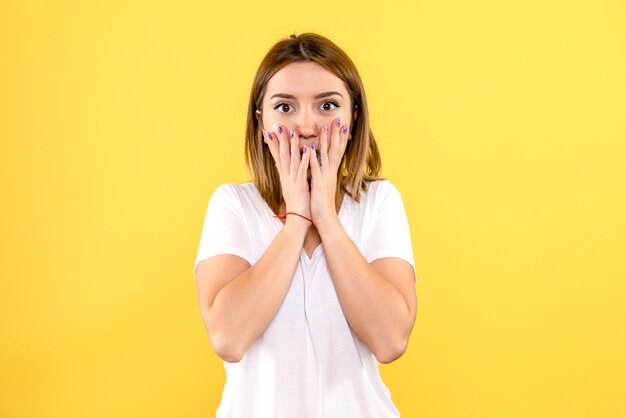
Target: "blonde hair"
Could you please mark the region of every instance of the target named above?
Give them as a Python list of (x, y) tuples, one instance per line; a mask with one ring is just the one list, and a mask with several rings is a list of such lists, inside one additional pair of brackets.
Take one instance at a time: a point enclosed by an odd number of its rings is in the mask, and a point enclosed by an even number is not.
[(278, 171), (269, 149), (264, 142), (258, 120), (255, 114), (257, 110), (262, 110), (262, 102), (267, 83), (273, 75), (286, 65), (296, 62), (315, 62), (334, 74), (346, 84), (353, 106), (352, 113), (357, 113), (350, 127), (351, 140), (349, 140), (337, 174), (337, 186), (358, 202), (360, 198), (360, 190), (367, 191), (367, 181), (380, 180), (381, 162), (380, 154), (370, 127), (367, 101), (363, 85), (355, 65), (345, 52), (327, 38), (314, 33), (304, 33), (298, 36), (292, 34), (289, 38), (281, 40), (270, 49), (262, 61), (256, 73), (250, 95), (245, 136), (245, 149), (246, 165), (262, 197), (273, 211), (277, 214), (282, 200), (281, 186)]

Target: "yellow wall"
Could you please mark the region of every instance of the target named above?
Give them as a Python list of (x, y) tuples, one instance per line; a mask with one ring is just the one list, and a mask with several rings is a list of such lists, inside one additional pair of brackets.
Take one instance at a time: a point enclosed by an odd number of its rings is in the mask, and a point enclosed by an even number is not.
[(520, 1), (286, 2), (252, 1), (248, 2), (78, 1), (17, 1), (0, 4), (0, 156), (2, 261), (0, 265), (0, 417), (214, 417), (224, 380), (223, 364), (211, 350), (199, 315), (192, 272), (208, 197), (219, 183), (246, 181), (242, 142), (248, 93), (258, 63), (272, 43), (293, 32), (317, 31), (336, 41), (352, 56), (364, 79), (375, 132), (382, 148), (384, 174), (401, 190), (409, 217), (417, 267), (419, 312), (407, 353), (380, 370), (403, 417), (452, 418), (626, 417), (626, 4), (622, 1)]

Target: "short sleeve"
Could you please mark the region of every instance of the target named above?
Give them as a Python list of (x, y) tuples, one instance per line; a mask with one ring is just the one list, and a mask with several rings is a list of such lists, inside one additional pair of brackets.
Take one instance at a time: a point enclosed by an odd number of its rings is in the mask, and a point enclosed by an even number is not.
[(210, 198), (206, 212), (194, 268), (194, 276), (197, 265), (204, 259), (221, 254), (231, 254), (239, 256), (252, 264), (251, 249), (251, 241), (244, 221), (245, 217), (241, 203), (234, 185), (224, 184), (217, 187)]
[[(394, 185), (387, 180), (382, 180), (373, 194), (373, 204), (375, 208), (372, 221), (373, 225), (364, 247), (364, 257), (368, 263), (380, 258), (389, 257), (395, 257), (403, 259), (413, 267), (415, 281), (415, 266), (408, 220), (400, 193)], [(371, 183), (369, 187), (375, 186)]]

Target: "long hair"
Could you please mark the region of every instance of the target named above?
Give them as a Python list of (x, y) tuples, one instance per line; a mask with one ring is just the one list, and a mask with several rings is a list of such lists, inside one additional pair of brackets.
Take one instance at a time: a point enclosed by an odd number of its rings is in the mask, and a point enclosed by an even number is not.
[(276, 214), (282, 200), (282, 193), (278, 170), (269, 150), (262, 138), (263, 133), (259, 126), (260, 122), (257, 118), (255, 112), (262, 109), (262, 103), (267, 83), (273, 75), (286, 65), (296, 62), (315, 62), (346, 83), (353, 107), (351, 113), (356, 115), (350, 126), (351, 139), (347, 144), (337, 175), (337, 186), (356, 201), (360, 201), (360, 190), (367, 191), (367, 181), (380, 179), (381, 163), (380, 153), (369, 125), (369, 115), (364, 87), (355, 65), (345, 52), (327, 38), (314, 33), (304, 33), (298, 36), (293, 34), (288, 38), (279, 41), (270, 49), (262, 61), (256, 73), (250, 94), (245, 137), (245, 151), (246, 165), (262, 197)]

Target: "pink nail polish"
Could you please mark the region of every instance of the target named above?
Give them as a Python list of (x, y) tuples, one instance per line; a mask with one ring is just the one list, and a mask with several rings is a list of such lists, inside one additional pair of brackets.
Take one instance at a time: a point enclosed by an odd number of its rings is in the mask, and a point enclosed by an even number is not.
[(340, 118), (339, 116), (336, 120), (336, 126), (339, 127), (340, 127)]
[(343, 132), (344, 135), (347, 134), (348, 130), (348, 126), (346, 125), (345, 127), (344, 125)]

